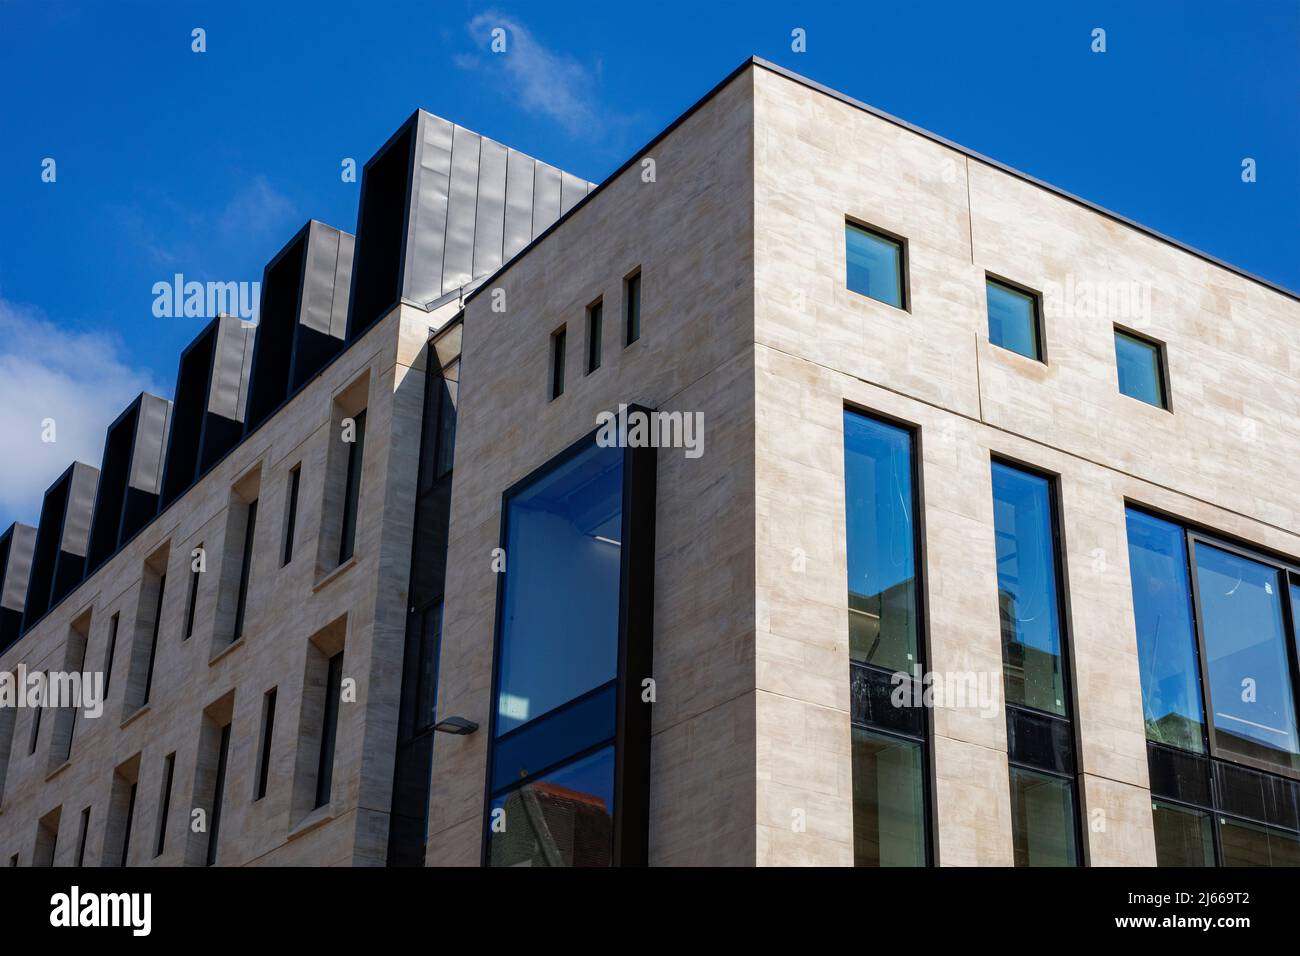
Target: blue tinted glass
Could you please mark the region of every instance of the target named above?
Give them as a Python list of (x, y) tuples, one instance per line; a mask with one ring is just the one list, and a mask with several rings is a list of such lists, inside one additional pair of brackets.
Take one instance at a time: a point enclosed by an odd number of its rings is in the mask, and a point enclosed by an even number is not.
[(1283, 576), (1278, 569), (1197, 541), (1194, 549), (1217, 751), (1238, 754), (1300, 770), (1300, 754), (1295, 711), (1282, 606)]
[(613, 826), (614, 750), (612, 746), (573, 762), (492, 801), (489, 816), (489, 858), (491, 866), (546, 866), (557, 867), (608, 866), (612, 864)]
[(990, 341), (994, 344), (1034, 359), (1040, 358), (1035, 305), (1034, 299), (1028, 295), (990, 280), (987, 285), (987, 303)]
[(1051, 493), (1047, 479), (995, 462), (992, 469), (997, 571), (1007, 701), (1060, 715), (1068, 715), (1061, 655), (1061, 634)]
[(906, 430), (848, 411), (844, 412), (846, 524), (851, 659), (909, 673), (917, 661), (918, 633), (914, 517), (912, 482), (912, 438)]
[(851, 290), (902, 309), (901, 247), (899, 243), (852, 225), (846, 225), (847, 269), (847, 286)]
[(1115, 336), (1116, 359), (1121, 393), (1160, 408), (1165, 407), (1158, 346), (1116, 331)]
[(497, 734), (504, 734), (615, 678), (617, 662), (621, 548), (623, 449), (599, 447), (593, 444), (514, 495), (508, 502), (506, 564), (500, 646)]
[(1146, 734), (1150, 740), (1198, 752), (1204, 752), (1204, 713), (1183, 528), (1130, 508), (1126, 513), (1130, 566)]

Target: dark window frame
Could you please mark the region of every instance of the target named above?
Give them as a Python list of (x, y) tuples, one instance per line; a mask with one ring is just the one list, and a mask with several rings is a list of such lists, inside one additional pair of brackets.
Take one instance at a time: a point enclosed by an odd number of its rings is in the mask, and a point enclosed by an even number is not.
[[(923, 432), (919, 424), (845, 401), (843, 410), (907, 432), (911, 442), (910, 478), (912, 483), (913, 529), (913, 546), (917, 596), (917, 665), (924, 676), (932, 653), (930, 604), (927, 569), (925, 492), (923, 478)], [(925, 821), (926, 867), (936, 866), (938, 859), (937, 837), (938, 833), (937, 770), (933, 753), (935, 734), (933, 707), (923, 707), (923, 736), (919, 737), (878, 723), (850, 721), (863, 729), (881, 735), (920, 744), (922, 756), (924, 815)], [(879, 673), (886, 669), (862, 662), (850, 662), (850, 678), (855, 667)], [(841, 426), (841, 443), (844, 439), (844, 430)]]
[[(1123, 325), (1114, 322), (1113, 327), (1114, 338), (1126, 338), (1153, 349), (1157, 364), (1157, 381), (1160, 391), (1161, 404), (1153, 404), (1124, 392), (1119, 381), (1118, 357), (1116, 354), (1116, 384), (1118, 393), (1122, 396), (1139, 402), (1145, 406), (1173, 413), (1172, 391), (1167, 354), (1167, 343)], [(1115, 345), (1112, 340), (1112, 352)]]
[(235, 616), (232, 634), (232, 643), (243, 638), (253, 557), (253, 549), (259, 498), (253, 498), (247, 505), (245, 525), (241, 550), (241, 562), (236, 599)]
[[(912, 298), (910, 292), (910, 256), (909, 241), (907, 237), (882, 228), (850, 215), (845, 215), (845, 233), (843, 237), (843, 246), (845, 253), (845, 279), (844, 288), (851, 293), (911, 315), (912, 309)], [(899, 246), (898, 280), (900, 288), (900, 304), (897, 305), (853, 289), (848, 282), (848, 246), (847, 231), (852, 228)]]
[(586, 350), (585, 375), (591, 375), (601, 367), (603, 340), (603, 298), (598, 298), (586, 307)]
[[(191, 567), (190, 584), (187, 599), (187, 606), (185, 627), (182, 640), (186, 641), (193, 635), (201, 572)], [(202, 542), (196, 547), (202, 551), (204, 546)], [(191, 565), (194, 560), (191, 555)]]
[(329, 805), (332, 798), (332, 787), (340, 703), (344, 651), (340, 650), (328, 659), (327, 664), (320, 742), (317, 765), (313, 811)]
[[(640, 265), (624, 276), (622, 284), (623, 294), (623, 327), (624, 349), (640, 340), (643, 314), (643, 291), (642, 270)], [(635, 301), (635, 310), (633, 310), (633, 301)]]
[[(566, 702), (544, 716), (553, 717), (612, 690), (616, 700), (614, 737), (591, 741), (586, 746), (507, 784), (493, 785), (494, 758), (500, 743), (496, 731), (499, 706), (502, 632), (504, 622), (505, 574), (497, 575), (492, 654), (492, 677), (482, 819), (481, 866), (490, 866), (491, 809), (494, 798), (509, 793), (613, 744), (615, 758), (612, 866), (643, 866), (649, 863), (649, 813), (651, 712), (641, 700), (641, 675), (652, 675), (652, 656), (656, 495), (656, 451), (655, 447), (622, 447), (622, 526), (623, 556), (620, 560), (617, 677)], [(506, 489), (502, 495), (499, 516), (501, 549), (508, 546), (510, 502), (534, 483), (593, 446), (600, 429), (595, 428)], [(531, 722), (502, 737), (506, 739), (537, 725)], [(629, 411), (650, 412), (643, 406), (631, 405)]]
[(1006, 699), (1004, 678), (1003, 706), (1007, 713), (1009, 739), (1014, 711), (1069, 725), (1069, 738), (1072, 750), (1068, 755), (1058, 755), (1062, 760), (1067, 756), (1073, 771), (1068, 774), (1047, 766), (1013, 758), (1008, 738), (1008, 765), (1070, 781), (1074, 810), (1074, 836), (1076, 848), (1076, 866), (1085, 867), (1089, 865), (1090, 854), (1086, 828), (1083, 823), (1084, 809), (1080, 779), (1083, 771), (1078, 755), (1082, 753), (1081, 732), (1077, 716), (1080, 712), (1075, 679), (1075, 660), (1072, 621), (1071, 592), (1066, 559), (1067, 550), (1060, 474), (1009, 455), (991, 451), (989, 472), (991, 481), (993, 466), (1000, 465), (1043, 479), (1048, 489), (1053, 555), (1057, 579), (1056, 597), (1060, 630), (1063, 689), (1069, 712), (1064, 717), (1029, 705), (1011, 703)]
[(157, 829), (154, 858), (160, 857), (165, 850), (167, 821), (169, 817), (175, 769), (176, 753), (172, 752), (164, 758), (164, 778), (160, 801), (159, 819)]
[(1000, 286), (1007, 290), (1027, 297), (1031, 301), (1033, 330), (1037, 352), (1037, 356), (1027, 356), (1022, 353), (993, 341), (990, 334), (990, 344), (996, 347), (1044, 365), (1049, 365), (1043, 296), (1041, 292), (997, 274), (985, 271), (986, 308), (986, 323), (988, 319), (988, 288), (990, 284)]
[(564, 395), (567, 348), (567, 328), (564, 324), (551, 332), (549, 339), (549, 366), (548, 401), (554, 401)]
[(302, 463), (300, 461), (289, 470), (284, 535), (281, 554), (281, 567), (285, 567), (291, 562), (293, 557), (299, 499)]
[(339, 546), (338, 567), (355, 557), (356, 531), (360, 505), (367, 418), (367, 409), (363, 408), (350, 417), (354, 424), (354, 440), (348, 443), (342, 519)]
[[(1213, 725), (1212, 699), (1209, 684), (1209, 672), (1195, 551), (1197, 542), (1275, 568), (1286, 585), (1279, 596), (1286, 635), (1291, 638), (1285, 644), (1292, 687), (1292, 706), (1300, 722), (1300, 649), (1295, 638), (1297, 621), (1300, 611), (1291, 600), (1290, 585), (1300, 585), (1300, 560), (1244, 543), (1175, 514), (1126, 498), (1124, 507), (1176, 525), (1182, 530), (1184, 538), (1184, 555), (1188, 572), (1196, 655), (1205, 717), (1204, 737), (1207, 748), (1204, 755), (1220, 761), (1299, 781), (1300, 771), (1233, 753), (1219, 751)], [(1169, 749), (1191, 754), (1169, 744), (1161, 744)]]
[(278, 690), (278, 685), (265, 692), (263, 696), (262, 721), (254, 795), (254, 803), (266, 797), (269, 780), (270, 764)]

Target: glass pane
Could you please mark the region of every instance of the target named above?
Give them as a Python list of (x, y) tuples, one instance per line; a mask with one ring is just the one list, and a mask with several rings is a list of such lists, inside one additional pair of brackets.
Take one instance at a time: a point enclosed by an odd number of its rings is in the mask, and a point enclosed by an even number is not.
[(1195, 548), (1197, 576), (1217, 749), (1220, 753), (1241, 755), (1300, 770), (1300, 754), (1281, 598), (1283, 575), (1273, 567), (1197, 541)]
[(923, 791), (923, 768), (921, 747), (918, 743), (876, 734), (855, 726), (852, 730), (852, 753), (854, 860), (856, 866), (924, 866), (926, 862), (926, 830)]
[(1077, 866), (1073, 787), (1069, 781), (1012, 766), (1010, 773), (1014, 860), (1015, 866)]
[(994, 344), (1034, 359), (1040, 358), (1036, 318), (1035, 302), (1032, 296), (990, 280), (986, 285), (990, 342)]
[(846, 524), (851, 659), (910, 674), (918, 659), (917, 585), (914, 549), (912, 474), (912, 438), (906, 430), (846, 410), (845, 415), (845, 468)]
[(1211, 815), (1207, 812), (1156, 801), (1152, 805), (1158, 867), (1213, 867), (1215, 862)]
[(1131, 578), (1147, 739), (1197, 752), (1205, 752), (1204, 715), (1183, 528), (1133, 509), (1126, 510)]
[(1294, 834), (1257, 824), (1230, 818), (1220, 818), (1220, 836), (1224, 866), (1275, 867), (1300, 867), (1300, 837)]
[(434, 724), (443, 604), (440, 602), (424, 612), (421, 624), (422, 631), (421, 636), (416, 706), (416, 731), (421, 730)]
[(617, 663), (621, 549), (623, 450), (592, 445), (536, 480), (508, 502), (508, 525), (496, 733), (502, 735), (615, 678)]
[(995, 462), (992, 467), (997, 570), (1007, 703), (1025, 705), (1063, 716), (1068, 714), (1061, 657), (1061, 629), (1053, 523), (1051, 489), (1047, 479)]
[(1116, 331), (1115, 342), (1120, 393), (1159, 407), (1164, 407), (1163, 384), (1160, 367), (1158, 347), (1153, 344)]
[(902, 309), (901, 244), (852, 225), (846, 225), (847, 269), (847, 286), (851, 290)]
[(493, 800), (489, 817), (489, 862), (493, 866), (609, 866), (612, 862), (614, 750), (611, 746), (572, 763)]

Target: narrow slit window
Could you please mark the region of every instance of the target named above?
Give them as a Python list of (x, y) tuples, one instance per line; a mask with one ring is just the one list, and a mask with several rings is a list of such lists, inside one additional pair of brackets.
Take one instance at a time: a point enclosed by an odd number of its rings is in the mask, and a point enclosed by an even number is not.
[(601, 363), (603, 312), (603, 303), (598, 301), (587, 308), (587, 358), (586, 373), (590, 374), (598, 369)]
[(176, 754), (174, 752), (166, 756), (164, 763), (164, 771), (160, 802), (159, 817), (155, 851), (155, 857), (161, 856), (165, 848), (166, 836), (174, 774)]
[(277, 694), (277, 688), (271, 688), (264, 696), (261, 738), (257, 780), (254, 801), (260, 800), (266, 795), (268, 783), (273, 735)]
[(353, 441), (349, 443), (347, 463), (342, 529), (338, 563), (341, 565), (353, 556), (355, 549), (355, 539), (364, 448), (366, 417), (366, 411), (362, 410), (353, 417), (354, 425)]
[[(197, 559), (191, 558), (192, 563), (187, 601), (186, 622), (183, 639), (187, 640), (192, 636), (194, 628), (200, 578), (201, 572), (192, 566)], [(197, 548), (201, 553), (204, 545), (200, 543)]]
[(566, 329), (562, 327), (551, 335), (551, 367), (550, 398), (554, 400), (562, 395), (565, 387), (565, 369)]
[(243, 538), (234, 627), (232, 640), (238, 640), (243, 634), (250, 577), (258, 504), (258, 499), (253, 499), (248, 505), (245, 532)]
[(284, 537), (281, 567), (286, 566), (291, 562), (293, 555), (301, 471), (301, 465), (297, 465), (290, 471), (285, 520)]
[(624, 289), (625, 346), (629, 346), (640, 338), (641, 330), (641, 274), (639, 270), (625, 280)]
[(320, 749), (316, 781), (315, 810), (329, 803), (331, 795), (339, 706), (341, 690), (343, 655), (341, 651), (332, 656), (328, 662)]

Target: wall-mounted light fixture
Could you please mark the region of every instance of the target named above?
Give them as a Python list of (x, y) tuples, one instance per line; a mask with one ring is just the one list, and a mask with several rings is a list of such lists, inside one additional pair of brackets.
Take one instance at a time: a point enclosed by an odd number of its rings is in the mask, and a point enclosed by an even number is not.
[(433, 726), (432, 731), (458, 735), (467, 735), (476, 731), (479, 727), (478, 723), (459, 716), (453, 716), (440, 721)]

